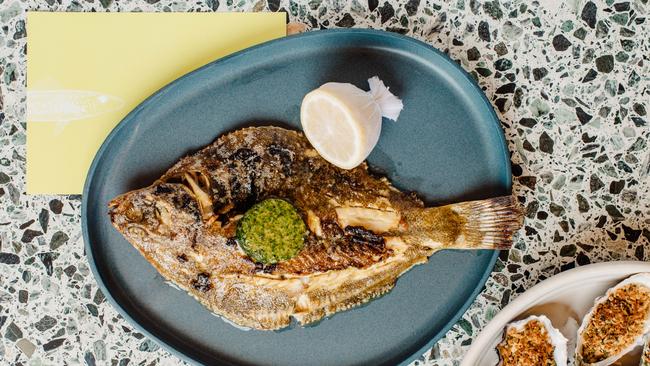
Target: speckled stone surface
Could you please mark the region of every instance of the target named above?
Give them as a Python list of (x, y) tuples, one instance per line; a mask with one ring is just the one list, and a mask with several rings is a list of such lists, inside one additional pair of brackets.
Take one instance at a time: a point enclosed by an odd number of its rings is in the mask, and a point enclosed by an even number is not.
[(464, 316), (440, 342), (414, 362), (419, 365), (457, 365), (473, 339), (500, 308), (535, 283), (572, 267), (610, 260), (648, 260), (650, 256), (650, 131), (648, 111), (650, 107), (650, 5), (647, 0), (607, 1), (431, 0), (387, 1), (379, 0), (311, 0), (305, 3), (283, 0), (208, 0), (184, 1), (44, 0), (34, 1), (0, 0), (0, 364), (31, 365), (175, 365), (183, 363), (135, 330), (114, 311), (97, 288), (84, 255), (80, 229), (80, 196), (27, 196), (24, 192), (25, 162), (25, 10), (74, 11), (286, 11), (290, 20), (307, 24), (313, 29), (339, 27), (372, 27), (403, 33), (421, 39), (449, 54), (478, 80), (502, 121), (512, 155), (515, 193), (525, 208), (526, 220), (513, 249), (502, 253), (486, 287)]

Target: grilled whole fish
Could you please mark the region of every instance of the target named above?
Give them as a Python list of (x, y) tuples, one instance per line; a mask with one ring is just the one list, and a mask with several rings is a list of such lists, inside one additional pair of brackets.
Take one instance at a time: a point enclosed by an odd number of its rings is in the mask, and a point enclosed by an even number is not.
[[(279, 329), (289, 325), (292, 317), (304, 325), (368, 301), (390, 290), (399, 276), (440, 249), (506, 249), (512, 245), (512, 234), (521, 226), (521, 214), (513, 198), (509, 196), (426, 209), (416, 196), (398, 191), (387, 179), (371, 176), (365, 163), (352, 170), (339, 169), (321, 158), (301, 133), (275, 127), (244, 128), (224, 135), (200, 151), (182, 159), (150, 186), (120, 195), (109, 203), (109, 213), (112, 223), (124, 236), (163, 276), (185, 290), (212, 311), (242, 326), (265, 330)], [(271, 265), (256, 264), (242, 251), (234, 238), (239, 218), (253, 204), (267, 198), (282, 198), (294, 205), (309, 229), (303, 249), (293, 258)]]

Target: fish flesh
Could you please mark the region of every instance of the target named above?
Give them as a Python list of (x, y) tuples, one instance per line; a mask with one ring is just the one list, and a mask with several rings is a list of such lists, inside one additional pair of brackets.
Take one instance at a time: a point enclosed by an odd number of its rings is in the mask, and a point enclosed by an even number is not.
[[(350, 170), (339, 169), (321, 158), (301, 132), (271, 126), (247, 128), (225, 134), (203, 149), (182, 159), (150, 186), (120, 195), (109, 202), (109, 217), (115, 228), (167, 279), (183, 289), (212, 311), (241, 326), (264, 330), (280, 329), (289, 325), (293, 319), (304, 325), (366, 302), (389, 291), (399, 276), (440, 249), (508, 249), (512, 243), (512, 236), (521, 226), (522, 215), (515, 199), (509, 196), (426, 209), (415, 194), (402, 192), (392, 186), (387, 179), (370, 173), (366, 163)], [(238, 222), (251, 206), (268, 198), (282, 198), (294, 206), (308, 227), (303, 248), (294, 257), (272, 264), (256, 263), (241, 249), (235, 237)]]

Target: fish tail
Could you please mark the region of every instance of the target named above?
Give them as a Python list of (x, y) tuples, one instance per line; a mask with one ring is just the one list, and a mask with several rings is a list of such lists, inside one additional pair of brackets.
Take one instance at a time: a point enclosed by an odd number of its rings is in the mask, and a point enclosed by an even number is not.
[(421, 245), (427, 246), (438, 249), (446, 248), (461, 249), (509, 249), (512, 245), (513, 235), (522, 225), (522, 212), (514, 196), (504, 196), (483, 200), (466, 202), (431, 208), (426, 208), (408, 215), (407, 220), (409, 228), (403, 237), (408, 241), (414, 241)]

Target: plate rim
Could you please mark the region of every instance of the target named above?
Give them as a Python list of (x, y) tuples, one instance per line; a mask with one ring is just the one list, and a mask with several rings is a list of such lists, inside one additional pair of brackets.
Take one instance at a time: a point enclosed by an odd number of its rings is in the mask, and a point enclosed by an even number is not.
[[(348, 35), (366, 35), (381, 38), (393, 39), (397, 41), (410, 43), (427, 51), (434, 53), (459, 72), (476, 91), (490, 115), (489, 121), (484, 122), (490, 124), (498, 137), (500, 150), (504, 163), (506, 178), (504, 182), (508, 191), (512, 192), (512, 176), (510, 156), (502, 124), (489, 100), (474, 78), (456, 62), (443, 52), (424, 42), (408, 36), (383, 30), (356, 28), (347, 28), (343, 29), (331, 29), (310, 31), (303, 33), (281, 37), (238, 51), (210, 62), (171, 81), (143, 100), (123, 118), (114, 127), (106, 137), (97, 151), (87, 172), (82, 194), (81, 215), (82, 236), (84, 241), (84, 249), (93, 276), (103, 294), (112, 307), (132, 326), (162, 347), (168, 352), (190, 364), (197, 365), (202, 364), (181, 351), (174, 345), (167, 342), (148, 330), (131, 316), (115, 298), (107, 286), (102, 274), (98, 271), (88, 231), (88, 196), (98, 164), (117, 134), (132, 120), (138, 115), (143, 108), (169, 89), (174, 87), (178, 82), (218, 63), (226, 63), (240, 57), (252, 51), (270, 47), (278, 43), (286, 42), (300, 38), (343, 36)], [(488, 263), (487, 268), (466, 300), (441, 328), (439, 332), (420, 348), (399, 362), (398, 366), (406, 366), (418, 358), (438, 341), (443, 338), (465, 313), (483, 290), (487, 280), (492, 273), (500, 251), (494, 250)]]
[(538, 283), (523, 293), (501, 310), (481, 331), (478, 337), (474, 341), (459, 366), (476, 366), (480, 356), (492, 342), (495, 334), (502, 332), (505, 325), (531, 307), (532, 303), (543, 296), (561, 289), (566, 285), (570, 284), (600, 275), (612, 273), (628, 277), (637, 273), (650, 272), (650, 263), (642, 261), (611, 261), (589, 264), (571, 269), (548, 278)]

